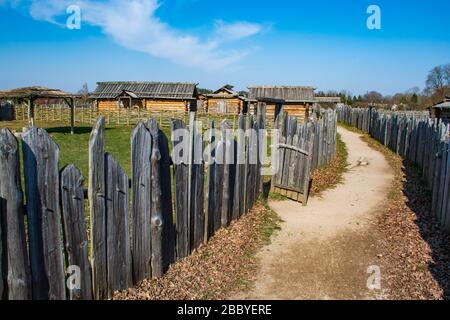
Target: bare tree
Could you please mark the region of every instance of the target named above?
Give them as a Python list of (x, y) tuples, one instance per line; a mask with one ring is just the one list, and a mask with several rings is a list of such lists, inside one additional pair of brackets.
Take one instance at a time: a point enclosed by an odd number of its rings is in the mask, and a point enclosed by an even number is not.
[(443, 99), (450, 86), (449, 76), (450, 70), (450, 65), (445, 65), (439, 66), (433, 68), (429, 73), (427, 77), (426, 84), (426, 90), (437, 98), (441, 100)]
[(381, 103), (383, 100), (383, 95), (380, 93), (376, 91), (370, 91), (364, 95), (364, 98), (367, 102), (372, 103)]

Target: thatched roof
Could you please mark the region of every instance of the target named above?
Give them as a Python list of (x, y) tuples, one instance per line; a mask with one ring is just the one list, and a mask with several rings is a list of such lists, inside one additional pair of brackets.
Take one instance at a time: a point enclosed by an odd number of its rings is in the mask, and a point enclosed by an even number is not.
[(255, 100), (262, 99), (276, 99), (283, 100), (287, 102), (315, 102), (315, 97), (314, 92), (315, 88), (311, 87), (299, 86), (253, 86), (248, 88), (249, 90), (249, 99)]
[(91, 98), (98, 99), (114, 99), (119, 95), (126, 91), (129, 95), (134, 95), (139, 98), (146, 98), (190, 100), (197, 98), (197, 84), (191, 83), (175, 83), (153, 82), (98, 82), (96, 90), (90, 95)]
[(26, 87), (9, 90), (0, 91), (0, 98), (7, 98), (11, 99), (18, 98), (31, 98), (35, 99), (40, 98), (67, 98), (74, 97), (80, 95), (70, 93), (57, 89), (51, 89), (46, 87), (38, 86), (34, 86), (32, 87)]

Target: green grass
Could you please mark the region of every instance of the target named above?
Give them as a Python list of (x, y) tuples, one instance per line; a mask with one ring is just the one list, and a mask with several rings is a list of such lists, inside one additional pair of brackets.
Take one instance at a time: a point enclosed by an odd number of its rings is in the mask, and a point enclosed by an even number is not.
[[(85, 125), (76, 127), (73, 136), (70, 132), (70, 128), (66, 123), (54, 122), (39, 122), (35, 125), (40, 128), (44, 128), (58, 145), (60, 149), (60, 160), (59, 164), (61, 168), (69, 164), (74, 164), (79, 168), (85, 180), (85, 184), (87, 187), (88, 167), (88, 154), (89, 140), (92, 127)], [(135, 126), (133, 125), (108, 125), (105, 131), (105, 151), (113, 155), (119, 162), (129, 177), (131, 177), (131, 134)], [(6, 128), (20, 133), (25, 124), (18, 121), (12, 121), (10, 122), (0, 122), (0, 128)], [(169, 128), (162, 128), (164, 133), (170, 138), (170, 132)]]
[(266, 212), (263, 217), (263, 223), (259, 224), (258, 233), (260, 234), (263, 244), (270, 244), (273, 235), (281, 229), (280, 225), (283, 221), (277, 214), (277, 213), (270, 208), (266, 200), (262, 199), (264, 200), (260, 200), (261, 204), (266, 208)]

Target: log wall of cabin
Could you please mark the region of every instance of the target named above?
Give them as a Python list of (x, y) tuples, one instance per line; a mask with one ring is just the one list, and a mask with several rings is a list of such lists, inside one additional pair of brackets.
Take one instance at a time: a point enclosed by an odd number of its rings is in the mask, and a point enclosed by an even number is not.
[[(166, 100), (158, 99), (160, 100), (150, 99), (132, 99), (132, 107), (135, 108), (145, 108), (151, 111), (186, 111), (189, 105), (189, 101), (177, 100)], [(118, 99), (98, 99), (98, 111), (117, 111), (118, 107)], [(122, 98), (121, 102), (125, 108), (129, 107), (129, 98)]]
[[(299, 120), (304, 121), (309, 117), (309, 113), (310, 107), (308, 104), (290, 103), (286, 103), (282, 105), (284, 110), (285, 111), (291, 116), (296, 116)], [(275, 116), (275, 106), (277, 106), (273, 103), (266, 103), (266, 115), (269, 116)], [(255, 115), (256, 104), (254, 103), (253, 102), (251, 107)]]
[(212, 113), (218, 112), (218, 104), (222, 101), (226, 101), (227, 105), (227, 113), (234, 113), (239, 114), (243, 107), (243, 102), (241, 99), (237, 98), (228, 98), (224, 97), (222, 98), (208, 98), (207, 101), (207, 108), (208, 112), (214, 112)]

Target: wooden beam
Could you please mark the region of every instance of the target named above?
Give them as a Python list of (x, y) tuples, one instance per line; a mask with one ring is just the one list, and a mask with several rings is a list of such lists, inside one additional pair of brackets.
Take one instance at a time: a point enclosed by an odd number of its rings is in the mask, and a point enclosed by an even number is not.
[(35, 123), (34, 118), (34, 98), (31, 96), (30, 95), (28, 102), (28, 114), (29, 126), (32, 127), (33, 127)]
[(72, 96), (70, 99), (70, 119), (71, 133), (73, 136), (74, 132), (74, 99)]

